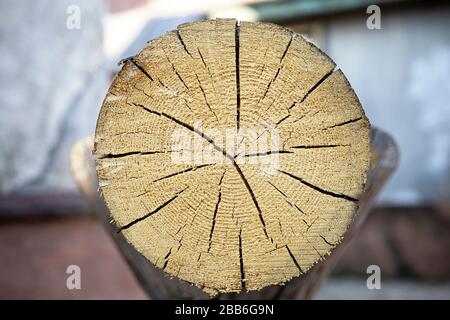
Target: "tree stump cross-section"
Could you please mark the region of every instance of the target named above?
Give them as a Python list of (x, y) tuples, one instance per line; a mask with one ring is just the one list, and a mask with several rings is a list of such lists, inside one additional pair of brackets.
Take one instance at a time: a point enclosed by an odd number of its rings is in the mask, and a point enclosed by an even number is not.
[(357, 98), (346, 78), (331, 59), (301, 36), (277, 25), (262, 23), (238, 22), (233, 19), (219, 19), (185, 24), (151, 42), (137, 55), (124, 61), (105, 98), (97, 124), (94, 153), (98, 156), (96, 163), (101, 193), (118, 229), (134, 247), (152, 263), (170, 275), (197, 285), (209, 294), (255, 290), (274, 284), (280, 284), (308, 271), (314, 264), (323, 259), (338, 245), (357, 211), (359, 198), (363, 190), (369, 163), (369, 123)]

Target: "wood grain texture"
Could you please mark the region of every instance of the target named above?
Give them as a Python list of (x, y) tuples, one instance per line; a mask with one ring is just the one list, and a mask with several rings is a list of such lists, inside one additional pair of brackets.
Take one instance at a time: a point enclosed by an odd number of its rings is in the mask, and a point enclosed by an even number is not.
[[(326, 55), (299, 35), (276, 25), (235, 21), (231, 19), (218, 19), (185, 24), (151, 42), (137, 55), (124, 61), (122, 69), (113, 82), (102, 106), (97, 125), (94, 153), (98, 155), (97, 168), (101, 192), (118, 229), (137, 250), (151, 262), (169, 274), (197, 285), (210, 294), (260, 289), (269, 285), (283, 283), (307, 271), (339, 244), (358, 207), (358, 200), (363, 189), (369, 164), (369, 123), (354, 92), (343, 74)], [(178, 144), (180, 136), (190, 143)]]

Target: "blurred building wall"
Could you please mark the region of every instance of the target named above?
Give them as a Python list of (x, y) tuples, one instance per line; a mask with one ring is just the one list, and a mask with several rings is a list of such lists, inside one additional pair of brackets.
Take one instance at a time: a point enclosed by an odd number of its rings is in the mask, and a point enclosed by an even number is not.
[[(101, 19), (106, 9), (103, 1), (75, 0), (66, 0), (60, 1), (44, 0), (32, 1), (20, 0), (18, 1), (1, 1), (0, 6), (0, 139), (0, 195), (11, 193), (41, 193), (75, 189), (70, 173), (69, 159), (71, 146), (79, 139), (93, 133), (100, 105), (108, 86), (109, 80), (107, 72), (101, 70), (104, 59), (102, 51), (102, 28)], [(79, 12), (79, 25), (74, 20)]]
[[(30, 1), (20, 0), (0, 3), (0, 114), (0, 194), (29, 192), (76, 191), (70, 174), (69, 155), (71, 146), (79, 139), (93, 134), (98, 111), (110, 80), (102, 50), (102, 29), (101, 20), (106, 11), (104, 1), (76, 0), (52, 1), (48, 0)], [(383, 193), (381, 200), (383, 204), (406, 205), (445, 200), (450, 196), (450, 5), (419, 6), (407, 5), (394, 8), (381, 8), (381, 30), (369, 30), (366, 26), (367, 13), (362, 9), (352, 13), (316, 19), (310, 30), (318, 45), (333, 58), (349, 79), (360, 99), (372, 124), (386, 130), (394, 136), (401, 150), (401, 161), (398, 171)], [(73, 31), (67, 28), (68, 10), (69, 5), (79, 6), (81, 14), (81, 28)], [(146, 40), (157, 28), (152, 23), (143, 33)], [(136, 51), (137, 45), (132, 45), (131, 53)]]
[(436, 6), (431, 7), (423, 6), (419, 7), (411, 6), (381, 10), (381, 30), (369, 30), (366, 26), (367, 14), (363, 11), (349, 15), (327, 19), (324, 26), (325, 42), (324, 50), (333, 58), (349, 79), (360, 99), (372, 124), (389, 132), (396, 139), (401, 151), (401, 161), (397, 172), (381, 196), (382, 204), (408, 205), (427, 202), (450, 200), (450, 5)]

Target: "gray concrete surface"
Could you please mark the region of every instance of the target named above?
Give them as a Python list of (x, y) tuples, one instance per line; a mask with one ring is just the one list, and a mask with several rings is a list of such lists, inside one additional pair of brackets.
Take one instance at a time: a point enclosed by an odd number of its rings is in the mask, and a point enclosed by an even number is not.
[(396, 299), (419, 300), (427, 299), (450, 300), (450, 282), (433, 284), (420, 282), (416, 282), (411, 280), (381, 280), (381, 289), (377, 289), (369, 290), (366, 285), (366, 279), (362, 278), (338, 278), (340, 279), (329, 278), (319, 289), (314, 299), (319, 300), (337, 299), (342, 300), (385, 300)]

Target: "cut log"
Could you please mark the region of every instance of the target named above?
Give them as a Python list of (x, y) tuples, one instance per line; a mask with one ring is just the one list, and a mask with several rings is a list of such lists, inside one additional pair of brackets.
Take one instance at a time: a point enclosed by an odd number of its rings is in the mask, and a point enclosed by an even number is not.
[(117, 228), (136, 249), (152, 263), (170, 275), (197, 285), (210, 294), (260, 289), (272, 284), (280, 284), (308, 271), (314, 264), (323, 259), (340, 243), (358, 208), (358, 200), (363, 190), (369, 165), (369, 123), (355, 94), (342, 72), (336, 69), (333, 61), (312, 44), (299, 35), (273, 24), (240, 22), (230, 19), (218, 19), (182, 25), (151, 42), (137, 55), (124, 61), (122, 69), (114, 80), (104, 101), (97, 124), (94, 153), (98, 156), (97, 170), (101, 192)]

